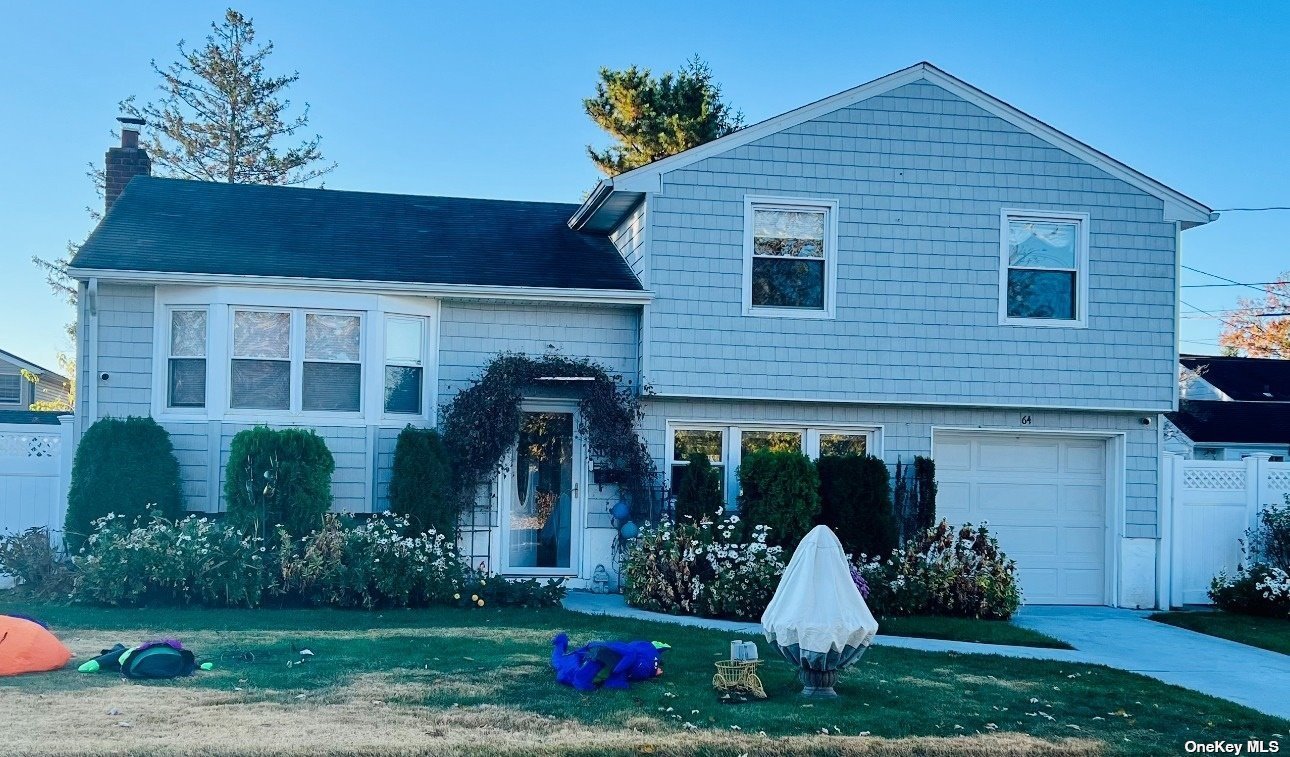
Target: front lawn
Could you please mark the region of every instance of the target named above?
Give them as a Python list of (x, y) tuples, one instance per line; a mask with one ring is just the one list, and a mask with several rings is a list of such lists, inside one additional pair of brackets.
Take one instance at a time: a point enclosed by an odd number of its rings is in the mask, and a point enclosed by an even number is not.
[(879, 620), (881, 635), (923, 638), (1005, 645), (1066, 649), (1073, 649), (1069, 644), (1044, 634), (1018, 626), (1008, 621), (986, 620), (931, 616), (886, 617)]
[[(457, 754), (906, 754), (1155, 754), (1180, 752), (1185, 741), (1266, 739), (1290, 725), (1242, 707), (1124, 672), (1094, 666), (875, 647), (839, 683), (840, 700), (803, 702), (788, 664), (767, 659), (762, 672), (770, 700), (747, 705), (719, 705), (710, 686), (714, 661), (728, 655), (731, 634), (661, 624), (574, 614), (562, 610), (448, 609), (370, 613), (330, 610), (119, 610), (3, 603), (0, 608), (44, 619), (82, 659), (118, 641), (128, 644), (159, 636), (177, 636), (216, 668), (181, 681), (125, 684), (112, 674), (78, 674), (74, 668), (0, 681), (0, 752), (35, 754), (61, 752), (406, 754), (436, 751)], [(555, 684), (548, 666), (551, 635), (566, 629), (576, 644), (596, 638), (654, 638), (672, 643), (665, 676), (623, 692), (580, 693)]]
[(1246, 615), (1215, 610), (1165, 612), (1153, 614), (1149, 619), (1194, 631), (1285, 654), (1290, 654), (1290, 620)]

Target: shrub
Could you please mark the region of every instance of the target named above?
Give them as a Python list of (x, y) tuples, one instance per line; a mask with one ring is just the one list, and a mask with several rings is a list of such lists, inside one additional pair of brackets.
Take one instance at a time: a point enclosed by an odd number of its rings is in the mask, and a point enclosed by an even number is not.
[(916, 455), (912, 465), (906, 465), (898, 459), (894, 492), (894, 508), (898, 522), (899, 538), (903, 541), (927, 530), (935, 525), (935, 503), (937, 492), (934, 460)]
[(881, 459), (866, 455), (822, 456), (817, 464), (820, 486), (820, 511), (817, 522), (833, 529), (847, 552), (853, 555), (887, 555), (897, 546), (897, 523), (893, 512), (888, 468)]
[(417, 532), (430, 530), (453, 539), (457, 528), (457, 512), (451, 466), (447, 450), (438, 433), (432, 429), (418, 429), (409, 424), (400, 433), (396, 443), (389, 490), (390, 510), (408, 520), (411, 528)]
[(1266, 564), (1285, 572), (1290, 572), (1290, 493), (1285, 496), (1285, 505), (1267, 505), (1260, 514), (1257, 526), (1247, 534), (1251, 553), (1256, 562)]
[(678, 481), (674, 483), (676, 489), (675, 498), (675, 513), (678, 520), (687, 516), (696, 519), (724, 510), (725, 503), (721, 488), (720, 471), (713, 467), (705, 454), (695, 453), (689, 456), (688, 465), (684, 467)]
[(739, 538), (739, 517), (732, 516), (719, 520), (708, 518), (675, 522), (665, 519), (656, 526), (646, 526), (629, 545), (624, 560), (625, 595), (628, 603), (639, 608), (669, 613), (753, 620), (758, 619), (772, 597), (785, 567), (782, 548), (768, 545), (768, 528), (763, 525), (753, 526), (749, 540)]
[(106, 418), (96, 421), (84, 434), (76, 450), (69, 489), (64, 538), (70, 550), (77, 550), (91, 532), (93, 522), (109, 514), (123, 517), (132, 522), (151, 508), (164, 517), (174, 518), (182, 514), (179, 468), (168, 433), (150, 417), (130, 417), (124, 419)]
[(985, 526), (974, 528), (970, 523), (957, 530), (943, 520), (906, 544), (885, 561), (873, 560), (858, 566), (871, 591), (869, 603), (876, 615), (894, 616), (923, 614), (988, 619), (1009, 619), (1021, 605), (1021, 593), (1017, 582), (1015, 562), (1007, 558)]
[(352, 527), (346, 526), (342, 516), (328, 513), (320, 529), (294, 543), (285, 529), (278, 532), (282, 578), (281, 593), (307, 604), (362, 608), (423, 606), (447, 603), (464, 584), (464, 567), (452, 541), (439, 532), (428, 530), (409, 537), (410, 522), (401, 516), (381, 514)]
[(559, 606), (568, 592), (563, 579), (550, 579), (546, 580), (511, 578), (472, 571), (461, 591), (453, 597), (454, 604), (465, 607), (501, 607), (512, 606), (538, 608)]
[(279, 525), (294, 535), (306, 534), (321, 527), (323, 514), (329, 511), (332, 503), (331, 481), (334, 470), (334, 460), (323, 439), (310, 429), (272, 429), (264, 425), (238, 432), (231, 441), (225, 481), (225, 495), (228, 519), (233, 526), (247, 533), (266, 534)]
[(194, 513), (176, 522), (156, 515), (150, 522), (138, 524), (127, 518), (110, 515), (96, 522), (96, 531), (89, 536), (81, 553), (76, 556), (75, 600), (108, 605), (173, 604), (183, 605), (196, 604), (223, 607), (257, 607), (276, 580), (277, 571), (273, 554), (261, 538), (246, 535), (227, 524)]
[(66, 598), (72, 587), (72, 573), (67, 563), (52, 545), (49, 530), (42, 527), (35, 527), (16, 534), (0, 535), (0, 575), (8, 574), (17, 580), (18, 585), (30, 596), (46, 599)]
[(759, 525), (768, 527), (773, 544), (794, 547), (813, 526), (820, 509), (819, 480), (815, 465), (807, 456), (795, 451), (756, 451), (745, 456), (737, 471), (742, 491), (739, 497), (740, 513), (749, 528)]
[(1290, 574), (1279, 568), (1264, 564), (1256, 564), (1248, 569), (1241, 565), (1232, 577), (1221, 571), (1212, 581), (1208, 594), (1218, 608), (1231, 612), (1269, 617), (1290, 618)]

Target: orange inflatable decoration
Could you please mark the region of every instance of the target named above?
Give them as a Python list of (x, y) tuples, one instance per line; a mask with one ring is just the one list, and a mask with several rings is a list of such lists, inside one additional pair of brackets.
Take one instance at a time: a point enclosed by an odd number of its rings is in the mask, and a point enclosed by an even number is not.
[(66, 665), (73, 655), (54, 635), (37, 623), (16, 617), (0, 615), (0, 677), (26, 673), (56, 670)]

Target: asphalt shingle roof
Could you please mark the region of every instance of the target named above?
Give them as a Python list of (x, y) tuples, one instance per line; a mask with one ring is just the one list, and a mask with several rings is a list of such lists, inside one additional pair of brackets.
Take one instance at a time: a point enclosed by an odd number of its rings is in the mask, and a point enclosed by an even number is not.
[(1266, 402), (1271, 401), (1290, 402), (1290, 360), (1235, 357), (1183, 355), (1180, 359), (1180, 364), (1193, 371), (1197, 371), (1200, 377), (1236, 401)]
[(1290, 403), (1265, 403), (1201, 400), (1181, 400), (1180, 411), (1166, 414), (1170, 421), (1194, 442), (1210, 442), (1290, 444)]
[(136, 176), (72, 260), (75, 268), (181, 273), (224, 274), (430, 284), (631, 290), (643, 289), (622, 257), (604, 235), (572, 231), (566, 223), (578, 206), (572, 204), (403, 195), (204, 182)]

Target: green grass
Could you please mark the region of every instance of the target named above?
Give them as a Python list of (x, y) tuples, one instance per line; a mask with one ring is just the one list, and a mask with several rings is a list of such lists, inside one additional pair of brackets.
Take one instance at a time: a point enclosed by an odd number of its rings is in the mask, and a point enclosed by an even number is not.
[(1073, 649), (1070, 645), (1047, 635), (1003, 621), (927, 616), (880, 618), (880, 633), (884, 635), (935, 639), (1005, 645), (1065, 649)]
[[(761, 671), (770, 699), (737, 707), (719, 705), (710, 686), (714, 661), (728, 655), (730, 634), (662, 624), (573, 614), (562, 610), (485, 609), (365, 612), (326, 610), (130, 610), (5, 603), (0, 609), (40, 617), (83, 656), (117, 640), (127, 644), (162, 635), (179, 637), (216, 669), (179, 682), (125, 684), (111, 674), (83, 675), (73, 669), (0, 681), (0, 721), (15, 725), (14, 743), (65, 748), (73, 727), (87, 729), (84, 743), (105, 749), (149, 751), (149, 732), (141, 726), (111, 730), (101, 707), (170, 710), (177, 721), (163, 728), (184, 728), (191, 750), (262, 747), (276, 738), (306, 738), (296, 731), (280, 736), (270, 727), (307, 713), (313, 728), (346, 727), (346, 749), (381, 729), (450, 739), (457, 718), (492, 716), (491, 725), (470, 724), (467, 743), (482, 753), (506, 751), (519, 738), (523, 749), (578, 751), (552, 739), (571, 728), (588, 729), (586, 753), (740, 754), (837, 753), (839, 736), (942, 737), (982, 734), (987, 745), (1021, 733), (1063, 745), (1071, 753), (1094, 753), (1088, 742), (1061, 742), (1065, 739), (1095, 740), (1107, 754), (1173, 754), (1187, 741), (1236, 740), (1289, 733), (1290, 723), (1141, 676), (1096, 666), (978, 655), (939, 654), (875, 647), (839, 680), (837, 701), (802, 702), (793, 670), (780, 659), (767, 659)], [(671, 643), (664, 677), (619, 691), (584, 694), (555, 684), (548, 665), (551, 635), (566, 630), (577, 644), (596, 639), (657, 639)], [(865, 754), (957, 754), (969, 741), (942, 740), (900, 750), (901, 741)], [(975, 753), (1029, 753), (1037, 747), (1022, 745)], [(188, 712), (172, 702), (182, 694), (201, 701)], [(207, 726), (223, 736), (209, 744), (200, 741)], [(634, 739), (672, 747), (624, 747)], [(301, 647), (315, 654), (295, 665)], [(764, 640), (758, 640), (763, 658), (771, 655)]]
[(1216, 610), (1193, 610), (1155, 613), (1149, 619), (1194, 631), (1285, 654), (1290, 655), (1290, 620), (1237, 614)]

